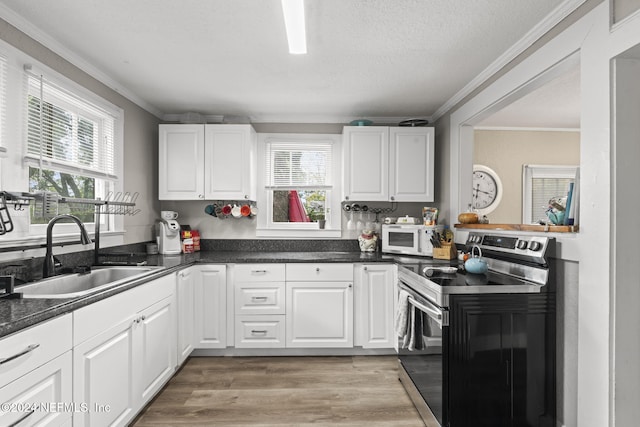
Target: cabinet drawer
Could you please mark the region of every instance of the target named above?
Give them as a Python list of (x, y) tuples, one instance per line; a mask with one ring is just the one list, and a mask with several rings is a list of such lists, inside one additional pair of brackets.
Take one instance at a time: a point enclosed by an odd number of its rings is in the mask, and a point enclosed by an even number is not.
[(49, 361), (72, 348), (72, 314), (67, 314), (8, 336), (0, 340), (0, 360), (6, 360), (0, 364), (0, 384), (7, 384)]
[(285, 314), (285, 282), (276, 282), (254, 283), (235, 283), (235, 314)]
[(285, 315), (243, 316), (236, 316), (235, 335), (235, 344), (236, 348), (285, 348)]
[(240, 264), (235, 266), (235, 282), (256, 282), (279, 281), (285, 281), (285, 264)]
[[(73, 402), (72, 395), (72, 361), (71, 350), (8, 384), (0, 389), (0, 402), (15, 406), (8, 411), (0, 411), (0, 425), (5, 426), (61, 426), (71, 419), (73, 409), (82, 410), (81, 402)], [(75, 407), (57, 405), (71, 405), (75, 403)]]
[(349, 263), (290, 263), (286, 265), (286, 281), (353, 281), (353, 264)]

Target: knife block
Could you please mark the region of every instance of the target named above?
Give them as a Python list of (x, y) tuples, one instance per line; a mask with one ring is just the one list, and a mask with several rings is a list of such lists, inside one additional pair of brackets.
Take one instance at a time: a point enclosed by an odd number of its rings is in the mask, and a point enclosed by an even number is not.
[(432, 256), (434, 259), (438, 259), (451, 260), (457, 258), (457, 249), (455, 243), (451, 242), (452, 243), (442, 243), (442, 247), (438, 248), (434, 247), (433, 249)]

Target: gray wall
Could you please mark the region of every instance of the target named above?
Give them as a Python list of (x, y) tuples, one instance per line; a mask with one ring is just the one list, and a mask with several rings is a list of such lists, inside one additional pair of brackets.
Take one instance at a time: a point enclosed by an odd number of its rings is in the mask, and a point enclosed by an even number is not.
[(159, 119), (86, 73), (6, 22), (0, 18), (0, 38), (35, 59), (124, 110), (124, 166), (123, 189), (128, 192), (140, 194), (136, 208), (141, 211), (134, 216), (124, 216), (125, 235), (123, 243), (135, 243), (152, 239), (152, 223), (159, 215), (159, 204), (157, 200), (157, 144)]

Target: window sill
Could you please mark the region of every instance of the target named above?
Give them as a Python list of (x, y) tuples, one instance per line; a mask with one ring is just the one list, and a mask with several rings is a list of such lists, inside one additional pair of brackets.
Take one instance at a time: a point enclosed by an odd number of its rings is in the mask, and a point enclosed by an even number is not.
[(315, 239), (336, 238), (340, 238), (342, 233), (340, 229), (290, 229), (265, 228), (261, 229), (256, 229), (256, 237), (281, 238), (298, 238)]
[[(18, 235), (13, 236), (8, 233), (0, 238), (0, 262), (18, 258), (24, 258), (44, 256), (45, 252), (46, 236)], [(76, 231), (72, 233), (55, 234), (53, 240), (54, 243), (65, 242), (78, 242), (66, 245), (54, 247), (54, 253), (58, 254), (90, 250), (94, 249), (94, 244), (85, 245), (81, 245), (79, 241), (79, 233)], [(125, 231), (100, 232), (100, 243), (101, 247), (115, 246), (123, 243)], [(34, 246), (43, 246), (39, 248), (23, 249), (26, 247), (32, 247)], [(94, 239), (94, 233), (89, 231), (90, 238)]]

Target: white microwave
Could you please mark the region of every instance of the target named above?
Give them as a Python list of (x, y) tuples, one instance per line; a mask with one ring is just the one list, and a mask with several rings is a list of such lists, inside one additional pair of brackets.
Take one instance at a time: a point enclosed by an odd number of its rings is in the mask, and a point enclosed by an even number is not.
[(394, 224), (390, 225), (384, 224), (382, 227), (382, 252), (387, 253), (426, 256), (432, 256), (433, 252), (433, 246), (431, 242), (431, 237), (437, 232), (442, 233), (444, 226), (431, 226), (407, 224)]

